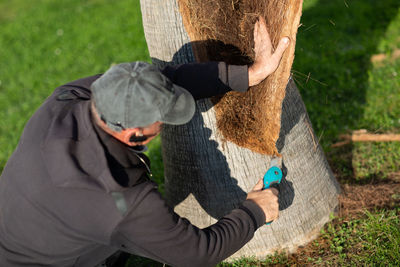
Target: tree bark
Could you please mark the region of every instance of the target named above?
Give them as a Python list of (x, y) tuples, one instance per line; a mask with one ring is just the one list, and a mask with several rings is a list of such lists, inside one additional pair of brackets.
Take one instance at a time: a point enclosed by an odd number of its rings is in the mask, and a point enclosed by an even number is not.
[[(215, 111), (210, 99), (197, 101), (197, 110), (195, 116), (188, 124), (180, 126), (165, 125), (162, 132), (163, 161), (165, 166), (165, 192), (167, 200), (179, 215), (187, 218), (195, 225), (202, 228), (214, 223), (221, 217), (228, 213), (246, 198), (246, 194), (265, 173), (269, 166), (270, 156), (259, 154), (223, 140), (216, 127)], [(315, 136), (302, 99), (294, 82), (290, 78), (282, 105), (281, 126), (277, 147), (283, 158), (283, 171), (285, 176), (280, 187), (280, 217), (270, 225), (261, 227), (250, 242), (229, 259), (234, 259), (244, 256), (255, 256), (260, 259), (276, 251), (294, 252), (298, 246), (305, 244), (317, 236), (321, 228), (329, 219), (331, 213), (335, 211), (338, 204), (339, 187), (333, 175)], [(154, 64), (158, 65), (187, 63), (195, 60), (189, 38), (183, 25), (178, 5), (175, 0), (142, 0), (141, 5), (144, 29), (149, 51)]]

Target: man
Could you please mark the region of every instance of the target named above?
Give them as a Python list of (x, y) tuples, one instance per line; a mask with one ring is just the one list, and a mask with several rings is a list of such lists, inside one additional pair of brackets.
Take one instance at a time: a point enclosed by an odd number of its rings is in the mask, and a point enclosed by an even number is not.
[(239, 207), (210, 227), (199, 229), (173, 212), (157, 191), (154, 183), (149, 180), (149, 160), (142, 153), (147, 143), (159, 134), (162, 124), (183, 124), (188, 122), (194, 114), (195, 106), (194, 100), (227, 92), (231, 90), (244, 91), (263, 80), (276, 69), (289, 40), (283, 37), (274, 54), (264, 21), (260, 19), (255, 26), (255, 63), (251, 66), (233, 66), (220, 62), (165, 67), (162, 71), (144, 62), (125, 63), (111, 67), (106, 73), (71, 82), (56, 89), (27, 123), (18, 145), (3, 171), (0, 181), (0, 266), (95, 266), (118, 251), (145, 256), (175, 266), (211, 266), (231, 255), (251, 239), (257, 228), (278, 217), (277, 191), (273, 189), (262, 190), (262, 180), (258, 183)]

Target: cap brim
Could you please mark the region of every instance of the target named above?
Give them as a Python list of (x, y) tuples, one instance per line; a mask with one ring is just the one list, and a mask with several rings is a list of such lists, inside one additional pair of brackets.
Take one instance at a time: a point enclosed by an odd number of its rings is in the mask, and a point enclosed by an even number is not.
[(181, 87), (174, 84), (175, 93), (177, 98), (175, 103), (173, 107), (164, 115), (161, 121), (167, 124), (176, 125), (180, 125), (189, 122), (192, 118), (195, 112), (196, 107), (194, 99), (192, 95), (185, 89)]

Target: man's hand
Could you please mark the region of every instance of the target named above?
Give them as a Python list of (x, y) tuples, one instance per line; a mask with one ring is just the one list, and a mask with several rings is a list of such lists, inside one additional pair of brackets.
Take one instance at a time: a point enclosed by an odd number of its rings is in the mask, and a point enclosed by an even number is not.
[(275, 51), (273, 49), (270, 37), (267, 29), (265, 20), (260, 16), (259, 19), (256, 23), (254, 29), (254, 40), (255, 60), (253, 64), (249, 68), (249, 86), (254, 86), (258, 84), (275, 71), (278, 67), (283, 54), (289, 44), (289, 38), (285, 37), (281, 39)]
[(249, 200), (251, 200), (261, 207), (264, 213), (266, 218), (266, 222), (270, 222), (278, 218), (279, 208), (278, 200), (278, 196), (279, 192), (276, 188), (263, 189), (263, 180), (261, 179), (255, 186), (252, 191), (248, 193), (247, 198)]

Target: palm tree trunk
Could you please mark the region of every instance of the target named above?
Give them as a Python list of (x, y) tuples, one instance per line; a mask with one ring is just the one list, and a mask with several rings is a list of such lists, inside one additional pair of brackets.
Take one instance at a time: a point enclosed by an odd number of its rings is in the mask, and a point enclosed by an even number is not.
[[(245, 199), (247, 193), (265, 173), (269, 166), (271, 156), (259, 154), (225, 140), (218, 132), (213, 104), (209, 99), (197, 101), (197, 110), (195, 116), (188, 124), (180, 126), (165, 125), (162, 132), (162, 146), (165, 169), (165, 192), (167, 200), (179, 215), (187, 218), (195, 225), (202, 228), (214, 223), (221, 217), (229, 212)], [(329, 216), (337, 208), (339, 188), (315, 136), (302, 99), (294, 82), (290, 78), (282, 105), (281, 126), (277, 147), (283, 158), (283, 170), (286, 175), (280, 187), (280, 214), (278, 219), (270, 225), (261, 227), (250, 242), (230, 258), (232, 259), (244, 256), (255, 256), (261, 258), (278, 250), (294, 251), (297, 247), (310, 241), (317, 236), (322, 226), (329, 220)], [(144, 29), (149, 51), (154, 64), (160, 65), (193, 62), (195, 58), (190, 40), (185, 30), (176, 0), (142, 0), (141, 5)]]

